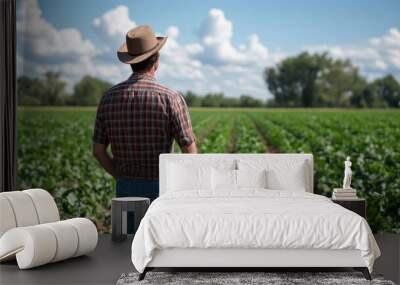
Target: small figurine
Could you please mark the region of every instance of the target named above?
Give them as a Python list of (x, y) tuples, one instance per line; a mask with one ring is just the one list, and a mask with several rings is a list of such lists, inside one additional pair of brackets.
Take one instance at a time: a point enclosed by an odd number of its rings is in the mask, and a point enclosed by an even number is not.
[(352, 162), (350, 161), (350, 157), (347, 157), (345, 163), (344, 161), (345, 167), (344, 176), (343, 185), (343, 189), (352, 189), (351, 186), (352, 171), (351, 168)]

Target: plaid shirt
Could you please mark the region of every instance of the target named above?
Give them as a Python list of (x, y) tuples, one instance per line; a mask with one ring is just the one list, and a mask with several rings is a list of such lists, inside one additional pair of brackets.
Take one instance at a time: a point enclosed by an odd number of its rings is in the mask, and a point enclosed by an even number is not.
[(112, 154), (117, 177), (124, 177), (134, 179), (159, 180), (159, 154), (171, 152), (174, 138), (181, 147), (188, 146), (194, 142), (195, 138), (186, 104), (181, 94), (158, 83), (155, 78), (148, 75), (133, 73), (127, 80), (112, 87), (102, 98), (97, 111), (93, 137), (93, 143), (106, 144), (111, 144)]

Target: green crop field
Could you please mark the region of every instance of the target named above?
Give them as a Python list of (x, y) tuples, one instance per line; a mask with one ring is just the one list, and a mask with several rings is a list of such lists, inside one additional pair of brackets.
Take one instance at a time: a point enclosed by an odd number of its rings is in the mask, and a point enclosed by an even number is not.
[[(201, 109), (191, 109), (192, 123), (196, 134), (199, 151), (203, 153), (258, 153), (271, 152), (294, 153), (313, 153), (315, 162), (315, 193), (330, 196), (333, 187), (340, 187), (343, 176), (343, 162), (346, 156), (351, 156), (353, 163), (353, 187), (357, 189), (360, 197), (366, 197), (368, 205), (367, 210), (368, 220), (374, 232), (383, 231), (400, 232), (400, 112), (392, 110), (345, 111), (336, 109), (323, 110), (253, 109)], [(91, 138), (95, 112), (95, 108), (19, 108), (18, 117), (18, 189), (39, 187), (48, 190), (55, 196), (62, 218), (85, 216), (94, 220), (101, 231), (108, 232), (110, 228), (110, 201), (114, 194), (115, 181), (101, 169), (91, 153)]]

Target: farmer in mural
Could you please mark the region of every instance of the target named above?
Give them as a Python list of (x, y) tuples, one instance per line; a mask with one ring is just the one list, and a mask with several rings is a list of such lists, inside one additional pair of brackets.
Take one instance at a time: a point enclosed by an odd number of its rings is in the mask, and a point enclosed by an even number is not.
[[(166, 42), (167, 37), (156, 37), (149, 26), (139, 26), (128, 31), (126, 35), (126, 42), (117, 50), (118, 58), (123, 63), (131, 65), (133, 73), (128, 79), (110, 88), (103, 97), (98, 107), (93, 136), (93, 153), (103, 168), (109, 173), (116, 178), (116, 197), (138, 196), (147, 197), (153, 200), (159, 196), (159, 154), (171, 152), (174, 138), (184, 153), (196, 153), (197, 149), (187, 106), (181, 94), (157, 82), (155, 74), (159, 66), (159, 51)], [(112, 156), (107, 152), (107, 146), (111, 144)]]

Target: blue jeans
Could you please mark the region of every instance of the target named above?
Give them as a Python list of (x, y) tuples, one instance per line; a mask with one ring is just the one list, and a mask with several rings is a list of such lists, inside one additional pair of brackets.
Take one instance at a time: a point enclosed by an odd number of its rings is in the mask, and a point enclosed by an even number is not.
[[(125, 178), (117, 178), (116, 189), (116, 197), (145, 197), (149, 198), (151, 202), (159, 196), (159, 180), (136, 180)], [(127, 233), (132, 235), (135, 231), (134, 224), (134, 212), (127, 212)]]

